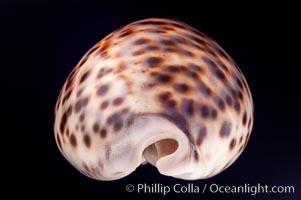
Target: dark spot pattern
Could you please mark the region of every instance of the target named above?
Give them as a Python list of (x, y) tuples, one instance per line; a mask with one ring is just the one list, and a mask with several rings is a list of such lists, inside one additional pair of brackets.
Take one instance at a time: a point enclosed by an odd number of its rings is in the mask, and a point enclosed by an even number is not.
[(81, 76), (79, 84), (80, 83), (81, 84), (83, 82), (87, 79), (90, 73), (88, 70), (87, 72), (86, 72)]
[(240, 91), (238, 91), (237, 94), (238, 99), (242, 101), (244, 97), (243, 96), (242, 92)]
[(174, 86), (174, 88), (177, 92), (184, 93), (188, 92), (189, 90), (189, 86), (187, 84), (183, 83), (176, 83)]
[(60, 131), (63, 136), (64, 132), (67, 120), (67, 113), (65, 112), (62, 116), (60, 126)]
[(82, 104), (81, 98), (80, 100), (79, 98), (75, 104), (75, 112), (77, 113), (81, 110)]
[(243, 125), (245, 126), (247, 121), (247, 114), (248, 113), (244, 112), (242, 120)]
[(120, 32), (122, 33), (119, 35), (119, 39), (120, 38), (126, 37), (132, 34), (133, 32), (133, 31), (129, 29), (126, 29)]
[(219, 69), (219, 68), (215, 62), (209, 58), (205, 56), (202, 56), (203, 61), (206, 63), (210, 70), (219, 80), (224, 81), (226, 80), (226, 77), (223, 71)]
[(82, 107), (88, 106), (87, 105), (89, 101), (89, 97), (86, 97), (82, 99)]
[(100, 108), (103, 110), (107, 108), (109, 104), (109, 101), (107, 100), (103, 102), (102, 101)]
[(66, 132), (67, 137), (68, 137), (70, 133), (68, 128), (67, 127)]
[(201, 80), (198, 84), (198, 88), (201, 93), (208, 97), (209, 96), (212, 94), (212, 90), (203, 82)]
[(94, 133), (97, 133), (99, 131), (99, 127), (100, 128), (98, 123), (96, 121), (93, 125), (93, 129)]
[(106, 84), (101, 86), (100, 86), (97, 91), (97, 95), (100, 96), (104, 95), (105, 93), (106, 95), (107, 90), (108, 92), (109, 86), (110, 85)]
[(64, 98), (63, 96), (62, 104), (64, 104), (69, 98), (71, 96), (72, 90), (68, 90), (70, 91), (66, 92)]
[(73, 111), (72, 105), (70, 105), (67, 110), (66, 112), (68, 117), (70, 117), (71, 113), (72, 115), (72, 109)]
[(237, 139), (233, 138), (230, 143), (230, 146), (229, 147), (231, 151), (236, 145), (236, 140)]
[(194, 114), (194, 112), (193, 101), (191, 99), (187, 99), (185, 97), (182, 101), (182, 103), (181, 108), (183, 113), (190, 116)]
[(231, 106), (233, 104), (232, 99), (229, 95), (226, 95), (226, 102), (228, 106)]
[(175, 108), (177, 104), (175, 100), (169, 100), (167, 101), (165, 106), (168, 108)]
[(83, 91), (82, 87), (81, 89), (78, 90), (76, 96), (79, 97), (80, 97)]
[(219, 134), (220, 132), (220, 137), (225, 138), (229, 136), (231, 132), (232, 127), (232, 123), (228, 121), (224, 121), (220, 129)]
[(117, 97), (119, 98), (115, 98), (112, 103), (114, 106), (119, 106), (121, 103), (122, 105), (122, 103), (124, 99), (121, 97)]
[(199, 73), (204, 71), (202, 67), (193, 63), (189, 63), (188, 66), (189, 69), (195, 72)]
[(85, 118), (85, 114), (83, 113), (81, 113), (79, 117), (79, 121), (82, 122), (83, 122)]
[(216, 104), (221, 111), (223, 111), (225, 108), (225, 103), (223, 99), (219, 98), (216, 99)]
[(161, 62), (162, 64), (163, 60), (163, 59), (159, 57), (150, 57), (146, 59), (145, 62), (148, 66), (148, 67), (155, 68), (153, 67), (158, 67)]
[(204, 126), (200, 128), (196, 143), (199, 147), (201, 145), (203, 141), (206, 136), (207, 132), (207, 128)]
[(238, 112), (240, 112), (241, 107), (239, 102), (237, 101), (235, 101), (234, 104), (234, 109)]
[(198, 161), (199, 157), (198, 153), (195, 149), (193, 152), (193, 156), (196, 161)]
[(209, 107), (206, 105), (201, 105), (199, 111), (200, 111), (200, 115), (204, 118), (207, 118), (209, 116), (210, 112)]
[(141, 38), (139, 39), (138, 39), (132, 43), (135, 45), (142, 45), (147, 43), (151, 41), (150, 40), (145, 38)]
[(241, 143), (243, 139), (243, 136), (241, 136), (239, 140), (239, 143)]
[(169, 99), (171, 95), (171, 93), (169, 92), (163, 92), (159, 94), (158, 97), (159, 101), (163, 103), (164, 103), (169, 100)]
[(120, 131), (121, 130), (123, 126), (123, 122), (121, 120), (117, 120), (114, 125), (114, 130), (116, 131)]
[(132, 53), (133, 56), (138, 56), (143, 54), (146, 52), (143, 50), (138, 50)]
[(175, 109), (165, 109), (163, 113), (161, 115), (172, 122), (187, 135), (188, 139), (190, 139), (190, 141), (193, 141), (190, 134), (188, 127), (188, 124), (184, 116)]
[(251, 127), (252, 121), (250, 117), (248, 124), (248, 129), (252, 128)]
[(105, 138), (107, 134), (107, 133), (106, 129), (102, 128), (104, 129), (101, 129), (100, 134), (101, 138)]
[(179, 54), (180, 54), (187, 57), (194, 57), (195, 55), (190, 51), (183, 49), (182, 48), (179, 52)]
[(71, 134), (70, 139), (70, 143), (74, 148), (78, 145), (77, 144), (76, 138), (74, 134)]
[(229, 72), (229, 70), (225, 64), (219, 60), (216, 61), (217, 63), (224, 71)]
[(174, 46), (175, 44), (175, 42), (171, 40), (166, 39), (163, 39), (159, 40), (159, 42), (161, 45), (168, 46)]
[(183, 67), (184, 66), (180, 66), (172, 65), (171, 66), (167, 66), (163, 69), (167, 72), (174, 73), (180, 72)]
[(89, 101), (89, 97), (86, 97), (82, 99), (78, 99), (76, 103), (75, 104), (75, 109), (74, 109), (77, 114), (81, 109), (81, 108), (85, 107), (88, 103)]
[(89, 135), (87, 134), (86, 133), (83, 137), (83, 139), (84, 143), (87, 148), (90, 148), (91, 144), (91, 139)]
[(193, 80), (198, 80), (198, 74), (195, 72), (188, 70), (185, 68), (184, 67), (184, 71), (183, 71), (185, 76), (192, 79)]
[(129, 108), (123, 108), (121, 111), (122, 114), (127, 114), (129, 112)]
[(172, 77), (166, 74), (160, 74), (156, 77), (156, 81), (160, 83), (167, 83), (171, 81), (172, 79)]
[(204, 46), (206, 45), (205, 41), (200, 38), (190, 34), (186, 34), (185, 36), (187, 37), (198, 44), (202, 45), (203, 46)]
[(212, 107), (211, 108), (211, 117), (212, 119), (216, 119), (217, 118), (217, 114), (218, 114), (216, 109)]
[(152, 45), (148, 45), (150, 46), (146, 46), (145, 49), (147, 51), (152, 51), (159, 50), (159, 47)]

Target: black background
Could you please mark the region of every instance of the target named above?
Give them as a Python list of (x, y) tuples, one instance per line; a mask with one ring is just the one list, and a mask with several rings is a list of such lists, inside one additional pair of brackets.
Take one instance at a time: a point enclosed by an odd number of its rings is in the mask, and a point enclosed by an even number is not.
[[(300, 33), (301, 18), (298, 6), (290, 3), (274, 3), (265, 5), (243, 1), (239, 3), (208, 1), (195, 3), (187, 1), (165, 3), (153, 1), (130, 2), (80, 1), (53, 3), (46, 1), (11, 1), (5, 0), (0, 3), (1, 30), (1, 82), (3, 82), (1, 91), (3, 136), (1, 140), (2, 154), (2, 168), (1, 179), (5, 186), (3, 191), (8, 192), (11, 197), (18, 195), (41, 199), (51, 199), (65, 197), (72, 199), (114, 199), (118, 198), (129, 199), (141, 199), (149, 197), (155, 199), (301, 199), (300, 124), (300, 66)], [(239, 65), (246, 77), (254, 99), (255, 111), (255, 122), (250, 141), (245, 151), (231, 167), (219, 175), (207, 180), (191, 181), (184, 181), (160, 175), (155, 168), (148, 166), (140, 167), (133, 173), (125, 178), (115, 181), (105, 182), (92, 180), (82, 175), (65, 160), (56, 147), (53, 131), (53, 115), (55, 103), (60, 90), (69, 73), (83, 55), (90, 47), (112, 31), (133, 21), (150, 17), (161, 17), (181, 20), (206, 33), (219, 43)], [(294, 185), (296, 194), (262, 194), (257, 196), (233, 194), (212, 194), (208, 191), (204, 194), (179, 194), (171, 193), (166, 196), (160, 194), (152, 195), (148, 194), (126, 193), (125, 186), (130, 183), (136, 185), (140, 183), (158, 183), (171, 186), (177, 183), (185, 184), (192, 183), (201, 187), (205, 184), (240, 185), (247, 183), (251, 185)]]

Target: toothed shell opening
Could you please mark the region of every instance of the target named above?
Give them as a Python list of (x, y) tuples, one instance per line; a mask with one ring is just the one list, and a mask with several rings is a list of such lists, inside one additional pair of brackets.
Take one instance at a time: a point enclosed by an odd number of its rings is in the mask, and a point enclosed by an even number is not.
[[(120, 152), (119, 155), (115, 154), (112, 159), (105, 163), (103, 174), (106, 174), (106, 180), (113, 180), (126, 176), (132, 172), (141, 164), (146, 161), (157, 167), (160, 173), (169, 176), (180, 177), (193, 173), (196, 165), (196, 163), (192, 158), (191, 145), (183, 132), (175, 125), (173, 123), (162, 117), (149, 115), (150, 116), (143, 116), (136, 118), (133, 124), (126, 132), (129, 137), (128, 141), (126, 143), (131, 147), (125, 147), (126, 151), (121, 151), (117, 149), (124, 149), (119, 142), (112, 144), (112, 152)], [(159, 122), (161, 126), (157, 126)]]

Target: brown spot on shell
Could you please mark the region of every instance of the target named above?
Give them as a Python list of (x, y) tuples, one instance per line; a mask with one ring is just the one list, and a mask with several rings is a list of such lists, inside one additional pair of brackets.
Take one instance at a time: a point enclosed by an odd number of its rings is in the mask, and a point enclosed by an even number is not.
[(109, 102), (107, 99), (106, 101), (102, 102), (100, 106), (101, 109), (103, 110), (107, 108), (109, 104)]
[(101, 138), (105, 138), (107, 134), (107, 132), (105, 128), (103, 128), (102, 130), (101, 128), (100, 134)]
[(68, 137), (70, 133), (68, 128), (67, 127), (66, 132), (67, 137)]
[(80, 84), (85, 81), (88, 77), (90, 73), (90, 71), (88, 71), (84, 73), (81, 77), (79, 82)]
[(242, 118), (242, 122), (245, 127), (247, 120), (247, 113), (245, 111)]
[(190, 51), (183, 49), (182, 48), (179, 52), (179, 54), (184, 55), (182, 56), (193, 57), (196, 56)]
[(207, 128), (204, 126), (200, 128), (197, 139), (196, 143), (199, 147), (201, 145), (203, 141), (206, 136), (207, 132)]
[(169, 101), (170, 96), (171, 98), (171, 93), (167, 91), (168, 92), (163, 92), (158, 95), (158, 98), (160, 102), (165, 103), (168, 99)]
[(189, 87), (187, 84), (183, 83), (176, 83), (174, 86), (174, 88), (177, 92), (184, 93), (188, 92), (190, 88)]
[(60, 127), (60, 131), (63, 136), (65, 128), (65, 127), (67, 120), (68, 116), (67, 118), (67, 113), (65, 112), (62, 117), (61, 120)]
[(236, 100), (234, 103), (234, 109), (238, 112), (240, 112), (241, 107), (239, 102)]
[(229, 149), (232, 150), (236, 145), (236, 140), (237, 139), (233, 138), (230, 143)]
[(81, 129), (82, 134), (85, 130), (85, 125), (82, 125), (81, 128)]
[(190, 116), (194, 114), (194, 111), (193, 100), (184, 98), (182, 101), (182, 103), (181, 108), (183, 113)]
[(86, 97), (82, 99), (78, 99), (76, 103), (75, 104), (75, 108), (74, 109), (77, 114), (81, 109), (81, 108), (85, 107), (88, 103), (89, 101), (89, 97)]
[(141, 45), (146, 44), (150, 42), (150, 40), (145, 38), (141, 38), (136, 40), (133, 42), (133, 45)]
[(163, 69), (167, 72), (172, 73), (176, 73), (181, 71), (183, 67), (184, 66), (171, 65), (169, 66), (167, 66)]
[(93, 129), (94, 133), (97, 133), (99, 131), (99, 127), (100, 128), (98, 123), (96, 121), (93, 125)]
[(91, 139), (89, 135), (87, 134), (86, 133), (83, 137), (83, 139), (84, 143), (87, 148), (90, 148), (91, 144)]
[(200, 105), (199, 107), (199, 111), (200, 115), (204, 118), (207, 118), (209, 116), (210, 112), (209, 107), (206, 105)]
[(146, 52), (143, 50), (138, 50), (132, 53), (133, 56), (138, 56), (143, 54)]
[(167, 39), (162, 39), (160, 41), (159, 39), (159, 43), (162, 45), (167, 46), (172, 46), (176, 45), (174, 41)]
[(125, 37), (130, 35), (134, 32), (130, 29), (126, 29), (120, 32), (122, 33), (119, 35), (119, 38)]
[(118, 106), (121, 105), (124, 100), (122, 97), (117, 97), (119, 98), (115, 98), (112, 103), (114, 106)]
[(70, 139), (70, 143), (74, 148), (78, 145), (77, 144), (76, 138), (74, 134), (71, 134)]
[(204, 71), (202, 67), (193, 63), (189, 63), (188, 66), (189, 69), (195, 72), (199, 73)]
[(70, 117), (70, 116), (72, 113), (73, 108), (72, 105), (70, 105), (67, 110), (66, 112), (68, 117)]
[(210, 96), (212, 93), (212, 91), (204, 82), (200, 81), (198, 85), (198, 88), (200, 92), (206, 96)]
[(82, 122), (83, 122), (85, 118), (85, 114), (83, 113), (81, 113), (79, 117), (79, 121)]
[(157, 67), (163, 62), (163, 59), (159, 57), (150, 57), (145, 59), (145, 64), (146, 62), (147, 66), (152, 68)]
[(228, 95), (226, 95), (226, 101), (227, 105), (231, 106), (233, 103), (232, 98)]
[(98, 96), (102, 96), (103, 95), (108, 91), (109, 87), (109, 85), (107, 84), (103, 84), (105, 85), (102, 85), (98, 88), (96, 93)]
[(212, 119), (216, 119), (217, 118), (217, 114), (218, 114), (216, 109), (212, 107), (211, 108), (211, 117)]
[(216, 103), (219, 109), (222, 111), (225, 109), (225, 104), (224, 100), (220, 98), (216, 98)]
[(147, 51), (152, 51), (159, 50), (159, 47), (152, 45), (148, 45), (150, 46), (146, 46), (145, 49)]
[(76, 96), (79, 97), (80, 97), (83, 91), (82, 87), (81, 89), (78, 90)]
[(239, 143), (241, 143), (243, 139), (243, 136), (241, 136), (239, 140)]
[(115, 131), (120, 131), (121, 130), (123, 126), (123, 122), (121, 120), (117, 120), (114, 125), (114, 127), (113, 127)]
[(165, 74), (160, 74), (156, 77), (156, 81), (160, 83), (167, 83), (171, 81), (172, 79), (173, 78), (169, 75)]
[(220, 137), (225, 138), (229, 136), (231, 132), (232, 127), (232, 123), (228, 121), (224, 121), (221, 127), (219, 132), (220, 136)]

